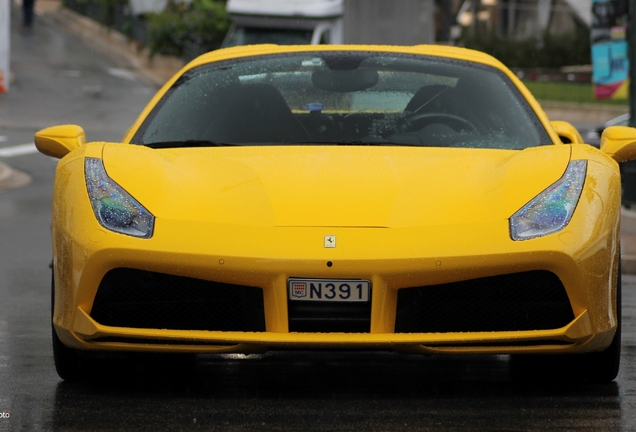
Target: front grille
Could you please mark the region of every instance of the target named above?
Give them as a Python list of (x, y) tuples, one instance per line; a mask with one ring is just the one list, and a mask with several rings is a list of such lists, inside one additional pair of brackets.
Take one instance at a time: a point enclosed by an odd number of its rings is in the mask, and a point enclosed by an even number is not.
[(531, 271), (519, 273), (482, 278), (446, 284), (399, 289), (395, 333), (489, 332), (506, 331), (543, 330), (560, 328), (568, 324), (575, 318), (564, 286), (556, 275), (547, 271)]
[(369, 333), (371, 325), (371, 301), (357, 303), (335, 302), (294, 301), (288, 300), (289, 328), (289, 332), (308, 332), (331, 333), (335, 332), (348, 333)]
[(109, 271), (100, 283), (90, 315), (94, 320), (103, 325), (119, 327), (182, 330), (234, 331), (264, 332), (265, 328), (263, 294), (260, 288), (227, 284), (185, 277), (133, 269), (119, 268)]

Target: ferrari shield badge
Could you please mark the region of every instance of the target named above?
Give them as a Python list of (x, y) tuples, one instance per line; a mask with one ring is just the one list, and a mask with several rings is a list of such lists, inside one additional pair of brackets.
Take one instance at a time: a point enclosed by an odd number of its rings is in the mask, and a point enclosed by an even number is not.
[(334, 235), (325, 235), (324, 240), (324, 247), (327, 248), (335, 248), (336, 246), (336, 236)]

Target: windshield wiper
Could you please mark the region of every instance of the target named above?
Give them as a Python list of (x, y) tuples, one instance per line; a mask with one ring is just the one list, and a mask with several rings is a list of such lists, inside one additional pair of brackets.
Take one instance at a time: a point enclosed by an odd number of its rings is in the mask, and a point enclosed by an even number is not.
[(197, 147), (218, 147), (235, 146), (238, 144), (226, 143), (219, 142), (208, 140), (186, 140), (182, 141), (173, 141), (157, 142), (144, 144), (145, 146), (156, 149), (165, 148)]
[(315, 140), (317, 141), (312, 141), (292, 142), (285, 145), (323, 145), (344, 146), (353, 145), (351, 146), (360, 145), (379, 145), (386, 144), (386, 141), (380, 141), (376, 142), (365, 140), (357, 140), (335, 141), (321, 141)]
[(425, 145), (409, 143), (386, 141), (355, 140), (350, 140), (346, 141), (318, 141), (298, 142), (288, 144), (290, 145), (321, 145), (344, 146), (394, 146), (417, 147), (425, 146)]

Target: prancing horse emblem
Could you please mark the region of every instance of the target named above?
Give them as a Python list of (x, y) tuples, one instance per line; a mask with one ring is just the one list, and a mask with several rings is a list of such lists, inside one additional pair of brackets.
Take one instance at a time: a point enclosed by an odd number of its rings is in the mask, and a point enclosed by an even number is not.
[(336, 236), (334, 235), (325, 235), (324, 240), (324, 247), (327, 248), (335, 248), (336, 246)]

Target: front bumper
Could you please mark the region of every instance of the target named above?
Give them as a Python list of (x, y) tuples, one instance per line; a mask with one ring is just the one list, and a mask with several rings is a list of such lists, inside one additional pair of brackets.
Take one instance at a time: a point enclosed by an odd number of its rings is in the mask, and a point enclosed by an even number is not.
[[(602, 349), (609, 345), (616, 328), (616, 312), (613, 308), (617, 270), (617, 224), (598, 225), (599, 232), (589, 230), (582, 236), (574, 233), (581, 221), (575, 217), (565, 232), (530, 241), (514, 242), (507, 238), (507, 220), (487, 225), (425, 228), (303, 228), (215, 227), (196, 222), (184, 223), (159, 220), (153, 239), (142, 240), (104, 231), (97, 226), (85, 226), (73, 232), (82, 234), (73, 240), (64, 230), (54, 230), (55, 257), (66, 256), (67, 260), (55, 259), (56, 298), (53, 321), (62, 343), (78, 349), (195, 352), (259, 352), (275, 348), (321, 348), (388, 349), (405, 352), (440, 353), (476, 353), (493, 354), (549, 352), (584, 352)], [(463, 281), (536, 271), (553, 274), (562, 285), (572, 312), (572, 320), (556, 328), (460, 331), (396, 332), (399, 293), (406, 288), (450, 284)], [(123, 268), (158, 273), (218, 283), (254, 287), (262, 291), (264, 331), (226, 331), (155, 328), (105, 325), (91, 316), (96, 296), (104, 277), (112, 270)], [(353, 333), (289, 332), (287, 280), (291, 277), (317, 278), (366, 279), (371, 282), (372, 294), (369, 332)], [(323, 248), (324, 235), (336, 235), (339, 247), (333, 249)], [(179, 289), (174, 287), (175, 302), (180, 298)]]

